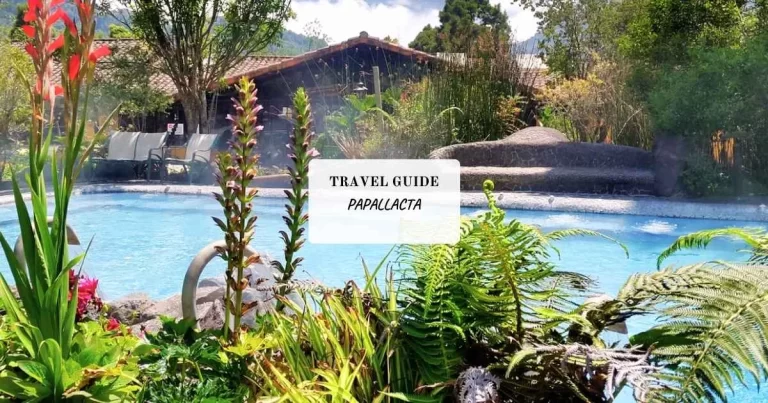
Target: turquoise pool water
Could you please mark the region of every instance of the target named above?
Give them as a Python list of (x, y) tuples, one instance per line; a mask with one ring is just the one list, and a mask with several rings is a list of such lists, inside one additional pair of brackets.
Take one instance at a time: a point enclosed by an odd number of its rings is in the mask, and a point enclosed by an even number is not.
[[(222, 215), (218, 205), (211, 197), (122, 193), (114, 194), (80, 195), (73, 199), (70, 222), (85, 244), (94, 239), (85, 264), (86, 273), (99, 278), (101, 291), (107, 300), (117, 298), (130, 293), (143, 292), (155, 298), (163, 298), (180, 292), (185, 271), (190, 261), (201, 248), (210, 242), (221, 238), (221, 233), (209, 217)], [(590, 275), (597, 280), (601, 291), (615, 294), (630, 274), (643, 271), (654, 271), (657, 254), (674, 241), (678, 236), (698, 230), (728, 226), (766, 227), (764, 223), (660, 218), (654, 217), (587, 214), (510, 210), (507, 215), (540, 226), (546, 231), (565, 228), (578, 228), (595, 230), (618, 239), (628, 247), (630, 254), (628, 259), (617, 245), (595, 238), (574, 238), (557, 243), (561, 252), (558, 267)], [(302, 251), (305, 262), (299, 275), (304, 278), (312, 278), (331, 286), (341, 286), (346, 279), (362, 279), (361, 258), (373, 266), (386, 255), (391, 247), (375, 245), (307, 245)], [(254, 208), (259, 217), (253, 247), (277, 258), (281, 257), (281, 243), (277, 232), (283, 228), (283, 199), (257, 199)], [(716, 241), (707, 249), (681, 253), (668, 260), (672, 265), (714, 260), (743, 260), (746, 255), (740, 252), (742, 245), (728, 241)], [(0, 230), (12, 244), (19, 235), (13, 206), (0, 206)], [(732, 401), (764, 401), (753, 391), (741, 390)], [(223, 272), (224, 264), (215, 258), (202, 277), (214, 276)], [(641, 330), (652, 324), (653, 318), (641, 318), (629, 323), (630, 332)], [(0, 272), (9, 277), (7, 262), (0, 258)], [(479, 209), (465, 208), (463, 214), (475, 214)]]

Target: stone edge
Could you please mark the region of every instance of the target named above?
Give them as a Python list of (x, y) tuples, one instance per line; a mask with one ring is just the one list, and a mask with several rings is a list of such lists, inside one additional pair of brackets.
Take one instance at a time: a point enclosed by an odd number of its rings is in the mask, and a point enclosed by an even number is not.
[[(673, 218), (708, 219), (737, 221), (753, 221), (768, 222), (768, 207), (763, 204), (712, 203), (665, 199), (645, 196), (641, 197), (627, 197), (592, 195), (552, 195), (516, 192), (495, 192), (498, 207), (509, 209), (529, 210), (646, 216)], [(94, 184), (80, 186), (75, 190), (75, 194), (131, 193), (189, 195), (210, 195), (219, 188), (212, 186), (167, 185), (160, 184)], [(488, 205), (482, 192), (462, 192), (461, 205), (467, 207), (484, 207)], [(284, 189), (262, 188), (258, 191), (261, 197), (274, 198), (285, 198)], [(13, 195), (1, 195), (0, 205), (13, 203)]]

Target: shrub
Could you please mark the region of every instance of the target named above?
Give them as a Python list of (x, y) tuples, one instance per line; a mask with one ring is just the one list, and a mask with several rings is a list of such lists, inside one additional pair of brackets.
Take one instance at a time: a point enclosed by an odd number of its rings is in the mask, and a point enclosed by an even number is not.
[(760, 78), (768, 75), (768, 36), (748, 39), (744, 46), (736, 48), (721, 48), (695, 49), (691, 51), (691, 63), (684, 67), (670, 69), (661, 74), (650, 94), (650, 110), (654, 125), (654, 130), (683, 136), (694, 149), (708, 149), (713, 135), (720, 132), (725, 136), (736, 140), (736, 152), (743, 162), (739, 168), (758, 183), (768, 184), (768, 163), (763, 157), (768, 149), (768, 115), (764, 114), (765, 96), (768, 91), (768, 85)]
[(594, 142), (606, 142), (650, 149), (654, 143), (647, 114), (643, 104), (625, 84), (630, 72), (628, 68), (615, 62), (602, 61), (597, 64), (593, 72), (583, 79), (560, 80), (544, 90), (539, 97), (545, 108), (541, 115), (542, 125), (562, 131), (571, 141)]
[(680, 180), (683, 188), (687, 195), (697, 197), (723, 195), (728, 195), (732, 194), (733, 186), (729, 172), (706, 155), (697, 155), (693, 154), (687, 159), (685, 167), (681, 175)]

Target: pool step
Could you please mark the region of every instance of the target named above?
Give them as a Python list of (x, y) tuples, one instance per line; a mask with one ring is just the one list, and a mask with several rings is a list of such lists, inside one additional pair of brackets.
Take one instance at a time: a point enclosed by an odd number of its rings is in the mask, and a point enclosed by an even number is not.
[(461, 190), (482, 190), (483, 181), (487, 179), (493, 180), (496, 190), (515, 191), (615, 194), (640, 195), (654, 193), (655, 176), (652, 170), (625, 168), (594, 168), (572, 167), (461, 167)]

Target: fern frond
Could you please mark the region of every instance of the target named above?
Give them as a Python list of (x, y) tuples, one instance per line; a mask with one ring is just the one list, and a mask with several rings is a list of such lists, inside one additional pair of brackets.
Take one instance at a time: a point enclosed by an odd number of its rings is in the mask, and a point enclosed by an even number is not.
[(566, 229), (564, 230), (559, 230), (548, 233), (545, 237), (550, 241), (555, 241), (577, 236), (586, 236), (602, 238), (618, 245), (624, 252), (627, 258), (629, 255), (629, 250), (625, 245), (616, 239), (608, 236), (596, 231), (577, 229)]
[[(726, 238), (743, 241), (753, 250), (753, 260), (756, 256), (758, 261), (765, 260), (764, 256), (768, 253), (768, 238), (764, 230), (756, 228), (721, 228), (696, 232), (679, 237), (674, 243), (660, 254), (657, 260), (657, 269), (661, 267), (664, 261), (669, 257), (680, 250), (691, 249), (701, 249), (705, 248), (714, 240), (718, 238)], [(763, 256), (762, 260), (759, 256)]]
[[(672, 402), (727, 401), (728, 392), (733, 390), (735, 381), (742, 383), (749, 375), (759, 384), (768, 372), (768, 278), (765, 274), (768, 267), (755, 265), (714, 263), (633, 276), (619, 295), (623, 298), (636, 298), (659, 314), (661, 324), (632, 337), (631, 342), (634, 346), (652, 350), (652, 361), (666, 368), (659, 377), (669, 388), (653, 393), (654, 400)], [(681, 279), (674, 279), (679, 271)]]

